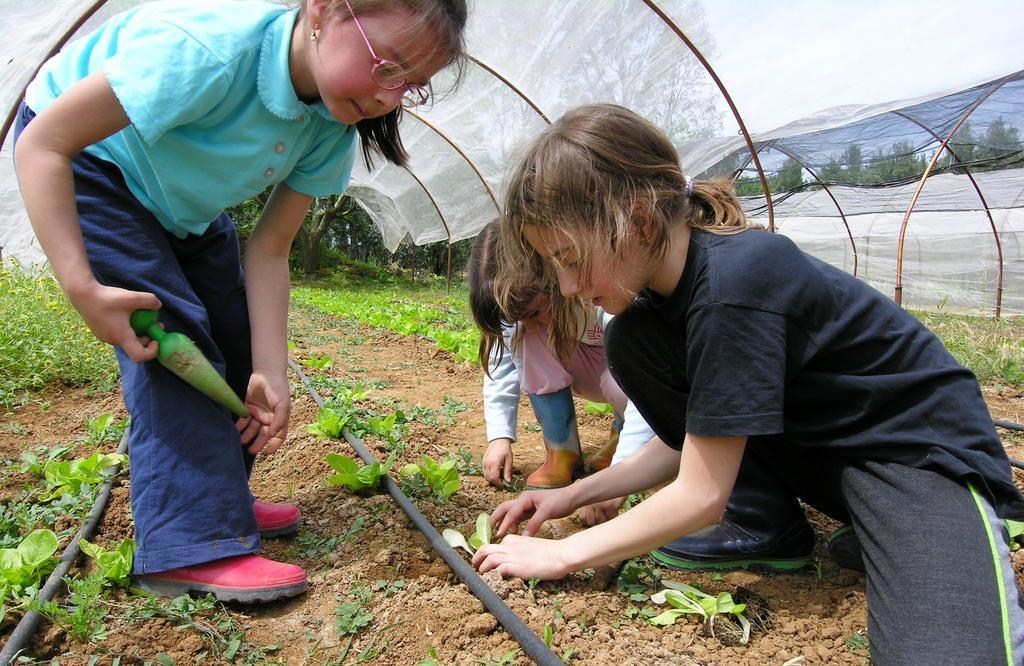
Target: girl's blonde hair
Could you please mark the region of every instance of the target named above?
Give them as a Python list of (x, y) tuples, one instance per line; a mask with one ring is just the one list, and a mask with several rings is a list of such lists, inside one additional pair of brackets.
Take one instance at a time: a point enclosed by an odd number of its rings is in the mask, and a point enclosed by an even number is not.
[[(576, 298), (565, 298), (559, 292), (556, 284), (542, 265), (538, 255), (532, 256), (530, 264), (522, 264), (516, 267), (508, 266), (499, 241), (501, 223), (496, 220), (485, 226), (474, 242), (467, 265), (470, 309), (481, 336), (478, 354), (481, 365), (489, 376), (489, 362), (494, 354), (499, 360), (504, 353), (513, 351), (520, 342), (526, 327), (521, 326), (512, 340), (512, 350), (506, 349), (502, 327), (525, 320), (530, 314), (533, 302), (538, 295), (548, 295), (551, 311), (551, 321), (548, 328), (549, 340), (563, 365), (568, 366), (572, 359), (581, 334), (579, 313), (584, 305)], [(505, 305), (500, 307), (496, 299), (495, 282), (498, 273), (504, 273), (510, 282)]]
[[(665, 134), (648, 121), (624, 107), (608, 104), (577, 106), (551, 125), (530, 145), (512, 175), (507, 191), (501, 237), (502, 246), (509, 259), (503, 266), (511, 270), (532, 261), (535, 253), (522, 235), (526, 225), (553, 230), (568, 239), (577, 258), (580, 276), (592, 275), (594, 250), (605, 248), (618, 255), (625, 240), (639, 237), (657, 249), (653, 260), (660, 259), (666, 248), (671, 226), (681, 221), (691, 227), (718, 234), (733, 234), (750, 227), (730, 181), (723, 179), (692, 182), (690, 193), (676, 150)], [(498, 303), (508, 302), (512, 275), (503, 271), (497, 278), (496, 291)]]
[[(440, 39), (436, 51), (454, 72), (451, 85), (453, 90), (461, 81), (466, 63), (464, 34), (468, 16), (467, 0), (348, 0), (356, 16), (368, 15), (401, 7), (409, 11), (414, 18), (414, 25), (430, 30)], [(386, 160), (400, 166), (407, 166), (409, 157), (400, 138), (399, 127), (403, 111), (400, 106), (384, 116), (364, 119), (356, 123), (356, 127), (360, 135), (364, 162), (368, 170), (372, 170), (374, 155), (383, 156)], [(346, 20), (351, 17), (345, 0), (312, 0), (323, 4), (326, 15)], [(301, 0), (300, 13), (305, 8), (305, 0)]]

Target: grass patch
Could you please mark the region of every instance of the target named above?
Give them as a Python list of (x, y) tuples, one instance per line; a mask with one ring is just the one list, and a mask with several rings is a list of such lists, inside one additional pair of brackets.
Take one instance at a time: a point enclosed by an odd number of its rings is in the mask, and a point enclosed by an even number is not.
[(93, 385), (99, 390), (110, 390), (118, 379), (118, 367), (111, 347), (97, 340), (88, 329), (77, 312), (66, 299), (55, 280), (47, 272), (34, 275), (20, 269), (0, 269), (0, 354), (0, 408), (7, 410), (30, 401), (32, 394), (54, 383), (76, 386)]
[(1019, 387), (1024, 386), (1024, 320), (1012, 318), (998, 318), (912, 311), (914, 315), (939, 337), (956, 360), (973, 371), (984, 385), (998, 384)]

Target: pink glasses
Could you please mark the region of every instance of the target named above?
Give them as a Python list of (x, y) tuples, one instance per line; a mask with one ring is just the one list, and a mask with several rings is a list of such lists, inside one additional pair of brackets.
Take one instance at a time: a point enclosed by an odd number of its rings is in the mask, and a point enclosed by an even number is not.
[(382, 89), (389, 90), (406, 89), (400, 104), (405, 108), (412, 108), (426, 104), (429, 99), (430, 92), (427, 87), (407, 82), (404, 68), (397, 63), (377, 56), (351, 7), (350, 3), (346, 0), (345, 4), (370, 53), (373, 64), (371, 71), (371, 76), (376, 84)]

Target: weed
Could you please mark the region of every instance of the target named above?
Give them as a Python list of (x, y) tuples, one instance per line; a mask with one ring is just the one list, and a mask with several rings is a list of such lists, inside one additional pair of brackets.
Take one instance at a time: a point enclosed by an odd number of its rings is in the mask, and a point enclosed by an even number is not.
[(533, 423), (528, 423), (524, 425), (524, 429), (526, 432), (535, 433), (542, 431), (542, 427), (539, 423), (535, 422)]
[(362, 595), (358, 590), (354, 595), (358, 598), (354, 601), (344, 601), (335, 608), (335, 631), (340, 636), (357, 634), (372, 623), (373, 615), (365, 606), (373, 596), (368, 587), (364, 588), (367, 595)]
[(508, 666), (514, 663), (521, 650), (520, 648), (516, 648), (500, 656), (489, 656), (479, 660), (477, 662), (479, 666)]
[(115, 385), (118, 371), (112, 348), (95, 338), (63, 294), (55, 279), (48, 272), (33, 274), (18, 267), (7, 269), (0, 267), (0, 350), (0, 411), (30, 402), (32, 393), (52, 384), (78, 386)]
[(62, 628), (75, 640), (84, 643), (90, 643), (105, 640), (107, 636), (104, 620), (106, 615), (106, 608), (100, 602), (107, 581), (102, 574), (94, 573), (84, 578), (65, 578), (69, 593), (63, 605), (50, 601), (41, 604), (35, 603), (31, 606), (56, 625)]
[(388, 580), (377, 580), (373, 585), (373, 590), (382, 593), (385, 599), (397, 593), (406, 587), (406, 582), (403, 580), (386, 581)]
[(456, 459), (456, 468), (461, 475), (478, 476), (482, 476), (482, 453), (475, 455), (465, 447), (461, 447), (452, 457)]
[(420, 660), (416, 664), (416, 666), (439, 666), (439, 657), (436, 648), (430, 643), (427, 648), (428, 656)]
[(318, 369), (328, 369), (334, 366), (333, 360), (327, 353), (319, 356), (312, 356), (308, 359), (302, 361), (302, 365)]
[(459, 401), (451, 396), (445, 395), (442, 399), (442, 404), (441, 411), (445, 414), (447, 423), (449, 424), (453, 424), (455, 415), (467, 411), (468, 407), (466, 403)]

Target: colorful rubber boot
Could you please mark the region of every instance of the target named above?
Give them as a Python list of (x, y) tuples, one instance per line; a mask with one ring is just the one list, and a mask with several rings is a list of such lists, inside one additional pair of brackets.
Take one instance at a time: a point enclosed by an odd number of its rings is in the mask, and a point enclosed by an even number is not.
[(226, 558), (194, 566), (178, 568), (163, 572), (135, 576), (137, 586), (150, 593), (173, 598), (192, 592), (214, 594), (217, 599), (224, 602), (261, 603), (295, 596), (306, 591), (308, 584), (304, 570), (297, 566), (278, 562), (252, 554)]
[(612, 423), (607, 443), (588, 459), (587, 464), (591, 472), (596, 472), (604, 469), (610, 466), (618, 444), (620, 435), (624, 422), (622, 416), (616, 414)]
[(530, 475), (526, 480), (528, 488), (556, 488), (568, 485), (583, 474), (583, 461), (574, 406), (570, 388), (565, 388), (554, 393), (538, 395), (529, 394), (529, 398), (542, 429), (547, 456), (544, 464)]
[(860, 540), (851, 525), (844, 525), (835, 531), (830, 537), (827, 543), (827, 547), (831, 557), (839, 566), (861, 572), (865, 572), (863, 557)]
[(253, 507), (261, 538), (271, 538), (291, 534), (297, 531), (301, 520), (301, 513), (298, 507), (289, 503), (270, 503), (254, 500)]
[(668, 568), (691, 570), (714, 570), (747, 569), (764, 572), (785, 572), (800, 569), (810, 562), (815, 542), (814, 534), (797, 500), (774, 479), (746, 456), (725, 513), (721, 522), (688, 535), (652, 552), (650, 556)]

